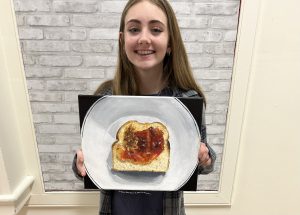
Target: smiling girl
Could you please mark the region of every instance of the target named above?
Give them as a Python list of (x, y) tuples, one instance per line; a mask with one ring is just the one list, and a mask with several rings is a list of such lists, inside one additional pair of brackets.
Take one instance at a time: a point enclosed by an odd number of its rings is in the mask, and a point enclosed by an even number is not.
[[(95, 93), (97, 95), (142, 95), (163, 96), (186, 97), (204, 97), (203, 92), (197, 84), (193, 77), (176, 18), (174, 13), (170, 5), (167, 0), (129, 0), (122, 14), (120, 24), (118, 62), (114, 79), (106, 82), (99, 86)], [(100, 209), (99, 215), (105, 215), (109, 214), (118, 215), (185, 215), (183, 196), (183, 191), (165, 192), (155, 192), (109, 191), (101, 190)], [(214, 152), (207, 143), (205, 121), (200, 129), (201, 137), (200, 149), (198, 153), (199, 166), (198, 166), (199, 174), (206, 174), (212, 171), (216, 156)], [(81, 150), (78, 150), (73, 163), (73, 169), (81, 177), (87, 175), (83, 164), (84, 158)]]

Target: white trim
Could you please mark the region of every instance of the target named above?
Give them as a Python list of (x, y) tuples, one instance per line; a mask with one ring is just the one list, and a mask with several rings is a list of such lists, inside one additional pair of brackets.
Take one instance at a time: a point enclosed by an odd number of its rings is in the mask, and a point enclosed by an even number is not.
[(7, 172), (6, 170), (4, 161), (1, 148), (0, 149), (0, 173), (1, 171), (0, 178), (0, 194), (9, 193), (10, 193), (10, 185), (8, 181), (8, 177)]
[(65, 192), (47, 192), (43, 194), (32, 194), (32, 195), (28, 203), (28, 205), (32, 206), (33, 207), (39, 207), (45, 205), (47, 205), (47, 207), (85, 207), (87, 206), (98, 207), (99, 203), (99, 191), (93, 191), (85, 192), (87, 191), (79, 192), (69, 192), (63, 191)]
[(12, 194), (2, 195), (0, 195), (0, 205), (5, 207), (10, 208), (10, 210), (15, 212), (16, 215), (23, 207), (27, 201), (30, 197), (31, 193), (31, 187), (34, 181), (34, 178), (31, 176), (27, 176), (22, 180)]
[[(18, 172), (26, 172), (26, 175), (30, 175), (34, 177), (34, 183), (32, 189), (35, 192), (43, 193), (43, 183), (35, 134), (30, 105), (22, 57), (16, 21), (14, 6), (12, 0), (1, 1), (0, 14), (0, 65), (1, 77), (0, 81), (1, 85), (1, 100), (10, 111), (12, 119), (9, 123), (10, 127), (14, 132), (14, 138), (10, 138), (8, 143), (1, 143), (3, 148), (10, 145), (18, 149), (20, 156), (17, 160), (15, 156), (11, 156), (11, 163), (15, 163), (18, 168), (13, 171)], [(7, 122), (0, 122), (0, 126), (6, 126)], [(10, 163), (6, 161), (8, 165)]]

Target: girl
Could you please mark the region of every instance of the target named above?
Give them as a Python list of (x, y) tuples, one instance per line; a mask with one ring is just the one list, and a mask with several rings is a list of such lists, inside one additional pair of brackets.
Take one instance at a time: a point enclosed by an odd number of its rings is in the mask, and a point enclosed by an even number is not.
[[(118, 62), (114, 79), (106, 82), (99, 87), (95, 93), (97, 95), (141, 95), (164, 96), (189, 97), (204, 97), (202, 90), (198, 87), (194, 79), (190, 68), (178, 25), (175, 15), (170, 5), (167, 0), (129, 0), (122, 14), (120, 25)], [(118, 215), (170, 215), (184, 215), (183, 191), (167, 192), (141, 192), (107, 191), (101, 190), (100, 209), (99, 215), (109, 214)], [(206, 174), (212, 171), (214, 162), (216, 158), (215, 153), (206, 142), (206, 129), (204, 121), (203, 125), (200, 129), (201, 137), (200, 149), (198, 154), (199, 166), (199, 173)], [(87, 175), (83, 164), (84, 158), (81, 150), (78, 150), (73, 163), (73, 169), (81, 177)]]

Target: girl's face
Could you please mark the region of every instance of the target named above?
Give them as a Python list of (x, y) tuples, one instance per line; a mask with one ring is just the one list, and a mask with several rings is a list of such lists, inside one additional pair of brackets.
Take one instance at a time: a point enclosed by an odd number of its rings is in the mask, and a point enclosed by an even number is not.
[(125, 25), (124, 32), (119, 34), (124, 35), (124, 45), (126, 54), (129, 60), (135, 67), (139, 71), (153, 70), (154, 69), (162, 71), (163, 67), (163, 60), (167, 51), (170, 51), (168, 47), (168, 42), (169, 38), (167, 18), (163, 11), (155, 5), (147, 1), (143, 1), (134, 5), (129, 9), (125, 18)]

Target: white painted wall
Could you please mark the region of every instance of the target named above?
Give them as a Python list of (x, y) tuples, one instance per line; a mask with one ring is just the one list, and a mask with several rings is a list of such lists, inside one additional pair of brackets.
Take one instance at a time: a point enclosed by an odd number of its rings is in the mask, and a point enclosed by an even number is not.
[(248, 90), (246, 111), (242, 136), (241, 140), (231, 207), (209, 207), (189, 209), (189, 214), (224, 215), (248, 215), (300, 215), (300, 206), (299, 202), (300, 188), (300, 137), (299, 132), (300, 112), (300, 91), (299, 87), (300, 75), (300, 25), (295, 21), (300, 19), (300, 2), (296, 0), (281, 1), (277, 0), (261, 1), (260, 14), (256, 34), (256, 38), (250, 82)]
[[(243, 117), (243, 123), (240, 135), (239, 151), (230, 205), (221, 205), (212, 203), (206, 204), (192, 204), (187, 197), (187, 215), (201, 215), (300, 215), (299, 197), (300, 193), (300, 137), (299, 133), (300, 109), (300, 91), (298, 85), (300, 78), (300, 26), (297, 22), (300, 18), (299, 8), (300, 4), (299, 0), (288, 0), (284, 1), (278, 0), (253, 0), (241, 2), (245, 5), (243, 16), (250, 18), (245, 19), (241, 18), (240, 29), (246, 29), (246, 25), (253, 24), (250, 14), (259, 10), (256, 32), (241, 32), (238, 39), (241, 43), (250, 33), (255, 33), (254, 47), (242, 46), (238, 47), (236, 61), (239, 69), (233, 72), (240, 73), (247, 69), (240, 66), (245, 53), (252, 53), (251, 71), (247, 88), (246, 107)], [(21, 210), (20, 215), (59, 214), (69, 215), (86, 214), (97, 214), (96, 199), (94, 193), (61, 193), (54, 195), (44, 193), (39, 187), (40, 178), (36, 178), (33, 191), (27, 206)], [(6, 201), (16, 193), (9, 189), (4, 194), (0, 188), (0, 214), (14, 214), (13, 210), (9, 210), (11, 201)], [(1, 51), (0, 62), (7, 62), (6, 55), (3, 55), (3, 49), (6, 45), (7, 38), (3, 37), (2, 25), (0, 25), (0, 33), (1, 37), (0, 44)], [(23, 173), (30, 174), (35, 172), (38, 165), (33, 162), (26, 162), (25, 165), (27, 169), (19, 175), (20, 180)], [(5, 67), (1, 67), (1, 84), (5, 82), (3, 72), (7, 71)], [(8, 158), (1, 161), (0, 167), (7, 166)], [(24, 144), (28, 144), (29, 148), (34, 146), (29, 138)], [(6, 183), (10, 184), (5, 178), (1, 178), (1, 184)], [(1, 127), (11, 122), (0, 121)], [(8, 17), (0, 13), (0, 20)], [(1, 141), (1, 150), (7, 146)], [(1, 94), (1, 99), (7, 99), (5, 94)], [(37, 161), (32, 151), (32, 161)], [(206, 197), (199, 194), (199, 201)], [(10, 162), (16, 161), (12, 155)], [(5, 172), (10, 176), (15, 173)], [(11, 84), (7, 87), (12, 87), (17, 85)], [(6, 80), (10, 83), (15, 83), (11, 80)], [(21, 170), (17, 166), (16, 171)], [(231, 164), (234, 169), (235, 164)], [(15, 183), (11, 183), (15, 187)]]

